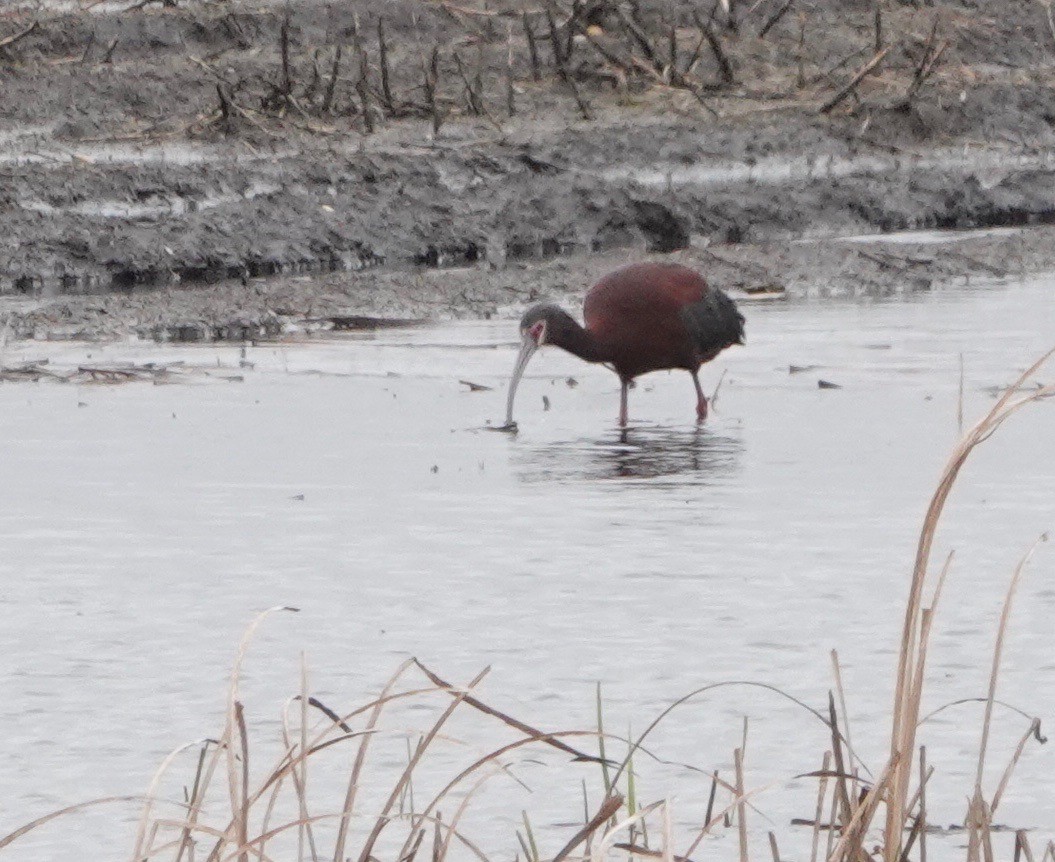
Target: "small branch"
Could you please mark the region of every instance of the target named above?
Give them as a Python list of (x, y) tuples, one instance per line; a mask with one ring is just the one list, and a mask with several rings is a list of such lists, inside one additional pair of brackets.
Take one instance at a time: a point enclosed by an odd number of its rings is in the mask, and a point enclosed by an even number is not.
[(339, 72), (342, 55), (342, 46), (337, 44), (331, 69), (331, 73), (326, 88), (320, 111), (324, 114), (329, 113), (333, 106), (336, 87), (339, 76)]
[(937, 36), (938, 20), (936, 16), (924, 48), (923, 54), (916, 68), (912, 81), (907, 90), (902, 104), (909, 105), (922, 87), (935, 71), (938, 63), (950, 44), (945, 40), (935, 48)]
[(560, 51), (556, 25), (551, 10), (547, 6), (546, 13), (550, 34), (550, 39), (553, 46), (554, 61), (557, 67), (560, 78), (571, 90), (583, 119), (588, 121), (593, 118), (588, 104), (582, 96), (574, 80), (568, 70)]
[(884, 45), (882, 15), (881, 0), (876, 0), (874, 14), (874, 43), (875, 53), (881, 51)]
[(689, 75), (693, 74), (696, 66), (701, 58), (702, 48), (707, 39), (701, 34), (684, 67), (684, 74)]
[(513, 117), (516, 113), (514, 80), (514, 54), (512, 25), (510, 22), (507, 26), (507, 57), (506, 80), (506, 101), (507, 112), (509, 117)]
[(541, 77), (540, 72), (540, 66), (536, 41), (532, 26), (527, 11), (522, 12), (522, 21), (530, 56), (532, 72), (532, 77), (534, 81), (539, 81)]
[(559, 37), (557, 25), (553, 16), (551, 9), (548, 5), (545, 11), (547, 21), (549, 36), (555, 67), (559, 70), (563, 65), (564, 58), (562, 52), (563, 48)]
[(99, 62), (102, 64), (110, 64), (115, 51), (119, 43), (119, 38), (115, 37), (109, 45), (103, 57)]
[(710, 24), (702, 19), (698, 12), (694, 10), (693, 15), (694, 20), (708, 44), (718, 64), (722, 84), (731, 85), (735, 83), (735, 75), (731, 64)]
[(221, 118), (225, 124), (230, 121), (231, 113), (231, 107), (230, 102), (225, 92), (221, 83), (217, 81), (216, 86), (215, 84), (220, 106)]
[(385, 37), (384, 16), (379, 16), (377, 26), (379, 60), (381, 79), (381, 92), (384, 105), (390, 114), (395, 114), (396, 109), (391, 87), (387, 42)]
[(283, 21), (280, 28), (280, 47), (282, 74), (282, 94), (287, 100), (291, 94), (293, 86), (290, 67), (289, 54), (289, 29), (290, 17), (288, 12)]
[(793, 6), (794, 0), (785, 0), (781, 7), (768, 19), (759, 32), (759, 38), (764, 39), (772, 28), (776, 25)]
[(359, 74), (355, 86), (356, 91), (360, 99), (364, 123), (364, 127), (367, 134), (372, 134), (375, 128), (372, 113), (372, 102), (369, 90), (369, 66), (367, 52), (360, 47), (358, 52), (359, 62)]
[(797, 51), (797, 64), (796, 83), (797, 89), (801, 90), (806, 86), (805, 69), (805, 64), (806, 56), (804, 47), (807, 18), (805, 14), (800, 14), (799, 29), (799, 35)]
[(87, 61), (95, 42), (95, 31), (93, 30), (89, 37), (87, 44), (82, 54), (80, 62), (83, 64)]
[(616, 12), (619, 19), (628, 32), (638, 44), (650, 64), (659, 71), (663, 65), (649, 39), (639, 24), (630, 18), (622, 9), (616, 6)]
[(881, 63), (894, 46), (890, 45), (877, 53), (857, 71), (850, 81), (830, 99), (821, 106), (819, 112), (823, 114), (829, 113), (847, 97), (853, 92), (863, 79)]
[(432, 50), (428, 64), (423, 66), (424, 79), (423, 84), (424, 95), (426, 106), (432, 118), (433, 138), (438, 137), (444, 117), (438, 102), (437, 95), (439, 80), (439, 48), (437, 44)]
[(467, 106), (469, 113), (475, 116), (482, 116), (484, 112), (482, 104), (473, 82), (468, 77), (461, 59), (456, 51), (453, 55), (455, 62), (457, 71), (462, 80), (465, 89)]

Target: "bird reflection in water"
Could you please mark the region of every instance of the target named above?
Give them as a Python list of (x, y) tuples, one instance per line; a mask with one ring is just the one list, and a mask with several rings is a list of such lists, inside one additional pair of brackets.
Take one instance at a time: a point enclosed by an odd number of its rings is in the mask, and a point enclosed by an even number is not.
[(723, 485), (740, 470), (743, 445), (738, 436), (698, 425), (690, 427), (669, 428), (636, 426), (617, 430), (598, 438), (514, 448), (513, 465), (519, 478), (524, 482), (587, 481), (611, 479), (665, 480), (662, 486), (707, 485)]

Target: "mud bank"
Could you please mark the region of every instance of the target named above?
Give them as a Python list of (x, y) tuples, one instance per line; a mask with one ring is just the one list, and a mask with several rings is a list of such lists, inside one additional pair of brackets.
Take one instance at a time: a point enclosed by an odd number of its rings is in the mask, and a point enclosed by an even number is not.
[[(195, 288), (173, 287), (85, 296), (0, 298), (0, 321), (6, 316), (9, 333), (19, 338), (104, 340), (134, 336), (162, 341), (259, 341), (306, 338), (347, 329), (373, 329), (425, 320), (444, 320), (515, 315), (533, 301), (554, 300), (574, 306), (599, 275), (630, 260), (650, 256), (644, 246), (590, 254), (571, 254), (542, 261), (511, 263), (497, 270), (482, 261), (473, 265), (405, 271), (378, 268), (349, 273), (230, 281)], [(877, 298), (911, 295), (964, 283), (1011, 279), (1055, 267), (1055, 227), (955, 232), (948, 231), (696, 246), (658, 257), (697, 266), (711, 282), (730, 292), (748, 310), (752, 304), (807, 298)]]
[[(594, 269), (588, 255), (682, 252), (717, 246), (759, 267), (752, 279), (808, 291), (793, 268), (828, 274), (824, 261), (788, 265), (789, 239), (914, 229), (1045, 224), (1055, 220), (1055, 100), (1046, 16), (1036, 3), (1010, 2), (996, 18), (963, 1), (932, 9), (894, 2), (801, 2), (780, 17), (781, 2), (750, 4), (732, 23), (669, 0), (642, 3), (632, 18), (612, 3), (577, 4), (549, 29), (542, 11), (519, 4), (362, 3), (355, 10), (303, 3), (288, 17), (280, 6), (185, 2), (175, 5), (16, 8), (0, 17), (0, 55), (0, 295), (42, 298), (240, 282), (189, 304), (231, 303), (224, 318), (260, 320), (255, 294), (301, 306), (327, 302), (343, 312), (388, 308), (471, 313), (504, 303), (503, 278), (551, 293), (549, 272)], [(885, 267), (835, 255), (880, 293), (893, 290), (897, 265)], [(181, 306), (177, 291), (131, 299), (123, 306)], [(293, 277), (330, 274), (320, 289), (303, 288)], [(512, 276), (437, 272), (466, 265)], [(849, 90), (860, 69), (881, 53), (881, 60)], [(448, 293), (447, 284), (466, 285), (466, 299)]]

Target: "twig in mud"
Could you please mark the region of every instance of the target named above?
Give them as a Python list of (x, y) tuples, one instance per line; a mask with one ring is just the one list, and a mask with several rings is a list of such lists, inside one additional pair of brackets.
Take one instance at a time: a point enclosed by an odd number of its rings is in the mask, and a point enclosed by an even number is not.
[(768, 19), (759, 32), (759, 38), (764, 39), (772, 28), (778, 23), (791, 8), (794, 4), (794, 0), (785, 0), (781, 7)]
[(805, 67), (806, 56), (804, 47), (807, 17), (804, 13), (799, 15), (799, 35), (797, 49), (797, 56), (796, 87), (800, 90), (806, 86)]
[(720, 4), (724, 11), (726, 16), (726, 28), (733, 32), (737, 32), (738, 27), (736, 19), (735, 0), (720, 0)]
[(531, 22), (528, 14), (525, 10), (522, 14), (522, 22), (529, 51), (532, 73), (532, 80), (539, 81), (541, 77), (537, 45)]
[(0, 49), (6, 48), (27, 37), (40, 27), (40, 20), (34, 20), (30, 25), (21, 31), (10, 36), (0, 39)]
[(565, 42), (563, 52), (563, 59), (565, 63), (570, 62), (575, 44), (574, 39), (576, 31), (578, 28), (578, 21), (582, 11), (582, 0), (573, 0), (571, 13), (565, 24)]
[(693, 74), (702, 54), (702, 48), (706, 41), (705, 36), (701, 34), (693, 50), (690, 54), (685, 64), (683, 72), (686, 76)]
[(119, 38), (115, 37), (108, 46), (106, 51), (99, 64), (110, 64), (112, 60), (115, 51), (119, 43)]
[(438, 137), (444, 118), (437, 97), (439, 81), (439, 46), (435, 45), (431, 53), (428, 65), (423, 64), (423, 86), (425, 102), (432, 119), (433, 138)]
[(588, 104), (582, 96), (573, 78), (569, 73), (559, 47), (560, 41), (558, 37), (556, 24), (551, 11), (547, 6), (546, 14), (550, 37), (553, 48), (554, 61), (561, 79), (571, 90), (583, 119), (588, 121), (593, 118)]
[(221, 118), (225, 125), (229, 124), (231, 119), (231, 105), (229, 99), (224, 91), (222, 83), (217, 81), (215, 85), (219, 101)]
[(508, 116), (513, 117), (516, 112), (514, 80), (514, 54), (512, 25), (510, 22), (507, 26), (507, 54), (506, 77), (506, 104)]
[(458, 53), (454, 52), (453, 56), (458, 73), (463, 83), (466, 96), (466, 100), (467, 108), (470, 114), (476, 116), (482, 116), (486, 113), (481, 96), (477, 88), (478, 81), (469, 79), (462, 61)]
[(560, 69), (563, 64), (563, 47), (558, 32), (558, 28), (550, 6), (547, 5), (545, 12), (548, 29), (548, 35), (555, 68)]
[(293, 86), (289, 58), (289, 29), (290, 17), (287, 13), (282, 22), (280, 29), (280, 45), (282, 80), (282, 88), (281, 92), (283, 97), (288, 100), (292, 93)]
[(342, 56), (342, 46), (338, 43), (336, 47), (330, 75), (324, 94), (323, 100), (320, 109), (321, 113), (325, 114), (329, 113), (333, 106), (336, 87), (339, 75), (340, 64)]
[(924, 48), (923, 54), (917, 66), (912, 80), (902, 101), (902, 105), (909, 105), (929, 78), (932, 76), (949, 45), (948, 40), (943, 40), (940, 45), (935, 46), (938, 25), (938, 21), (936, 17)]
[(639, 46), (650, 64), (658, 71), (662, 71), (663, 63), (659, 58), (656, 50), (641, 26), (619, 7), (615, 7), (618, 18), (628, 33)]
[(701, 33), (706, 40), (718, 65), (721, 82), (726, 85), (731, 85), (735, 83), (735, 75), (731, 64), (719, 40), (710, 24), (701, 17), (698, 12), (693, 10), (693, 18)]
[(93, 30), (90, 35), (84, 50), (82, 53), (80, 61), (82, 64), (86, 62), (95, 43), (95, 31)]
[(832, 97), (821, 106), (819, 112), (823, 114), (829, 113), (854, 91), (864, 78), (878, 66), (895, 46), (891, 45), (877, 53), (855, 73), (849, 82)]
[(874, 49), (877, 53), (882, 50), (884, 44), (883, 33), (882, 10), (880, 0), (876, 0), (874, 12)]
[(373, 134), (375, 127), (372, 112), (372, 102), (369, 89), (369, 68), (367, 52), (361, 46), (358, 50), (359, 66), (359, 73), (354, 87), (360, 100), (365, 130), (367, 134)]
[(391, 88), (390, 71), (388, 57), (388, 49), (384, 26), (384, 16), (379, 16), (377, 24), (378, 50), (378, 60), (380, 68), (381, 82), (381, 93), (384, 106), (391, 116), (397, 111)]

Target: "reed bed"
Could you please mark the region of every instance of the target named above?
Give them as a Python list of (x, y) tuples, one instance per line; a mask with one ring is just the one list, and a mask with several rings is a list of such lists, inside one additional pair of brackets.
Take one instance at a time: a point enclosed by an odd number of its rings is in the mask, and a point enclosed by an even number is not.
[[(300, 690), (282, 707), (279, 756), (266, 764), (250, 736), (241, 689), (242, 667), (255, 632), (268, 617), (297, 609), (277, 606), (257, 616), (244, 635), (230, 675), (223, 726), (217, 736), (180, 746), (162, 761), (143, 796), (96, 799), (47, 814), (0, 838), (0, 850), (47, 823), (93, 806), (138, 802), (140, 811), (130, 855), (134, 862), (153, 860), (244, 862), (295, 858), (395, 862), (492, 859), (465, 829), (466, 813), (496, 775), (518, 780), (510, 764), (544, 750), (555, 753), (576, 786), (581, 779), (584, 808), (559, 838), (538, 834), (526, 810), (500, 858), (532, 862), (621, 858), (679, 862), (702, 858), (704, 839), (723, 830), (728, 840), (705, 849), (745, 862), (753, 855), (748, 831), (757, 797), (781, 785), (747, 786), (743, 769), (748, 727), (732, 756), (733, 774), (708, 773), (709, 792), (704, 799), (678, 803), (706, 813), (691, 834), (675, 834), (672, 800), (663, 798), (644, 801), (636, 788), (634, 759), (658, 757), (649, 747), (651, 733), (681, 705), (706, 691), (732, 685), (757, 686), (787, 697), (826, 726), (830, 745), (817, 755), (818, 770), (796, 778), (816, 781), (816, 804), (811, 819), (796, 822), (811, 828), (809, 862), (927, 862), (928, 784), (935, 771), (917, 740), (926, 672), (929, 644), (937, 607), (953, 562), (951, 554), (936, 569), (932, 563), (935, 538), (949, 494), (970, 454), (1022, 408), (1055, 394), (1055, 386), (1036, 385), (1035, 374), (1055, 354), (1055, 349), (1033, 364), (956, 444), (934, 492), (921, 529), (904, 618), (891, 712), (890, 748), (886, 760), (867, 769), (852, 745), (838, 653), (832, 652), (833, 686), (824, 709), (816, 709), (765, 683), (718, 682), (689, 693), (666, 708), (638, 735), (619, 736), (606, 730), (600, 687), (595, 728), (545, 731), (496, 708), (475, 693), (487, 669), (462, 686), (451, 683), (414, 658), (402, 663), (375, 697), (342, 715), (310, 692), (307, 662), (302, 662)], [(967, 803), (962, 822), (967, 862), (993, 862), (1000, 830), (994, 817), (1029, 740), (1044, 742), (1039, 719), (1031, 718), (995, 788), (985, 787), (984, 776), (1004, 646), (1016, 588), (1042, 537), (1027, 550), (1012, 574), (996, 633), (973, 787), (964, 789)], [(498, 725), (511, 741), (470, 757), (436, 791), (415, 793), (415, 778), (427, 772), (438, 741), (446, 741), (451, 717), (467, 711)], [(374, 769), (378, 741), (395, 732), (381, 721), (393, 708), (424, 705), (433, 713), (440, 703), (439, 715), (408, 733), (405, 767)], [(341, 792), (322, 809), (312, 791), (334, 752), (342, 752)], [(1025, 829), (1007, 835), (1016, 862), (1055, 862), (1055, 843), (1034, 847)], [(181, 801), (160, 794), (172, 770), (190, 758), (194, 764)], [(772, 862), (782, 859), (778, 834), (768, 833)]]

